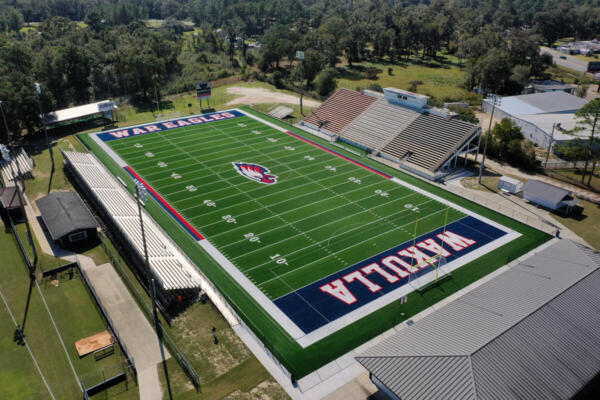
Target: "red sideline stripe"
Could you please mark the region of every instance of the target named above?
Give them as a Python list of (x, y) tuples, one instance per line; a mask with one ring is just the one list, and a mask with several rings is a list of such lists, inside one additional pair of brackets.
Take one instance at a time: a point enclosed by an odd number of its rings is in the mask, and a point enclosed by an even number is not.
[(201, 234), (181, 216), (178, 212), (149, 185), (130, 167), (126, 166), (125, 168), (149, 190), (150, 190), (154, 197), (158, 199), (172, 214), (176, 216), (179, 221), (181, 222), (199, 238), (200, 241), (205, 239), (202, 234)]
[(295, 137), (305, 142), (313, 145), (319, 147), (319, 148), (339, 157), (354, 164), (366, 169), (383, 177), (387, 179), (391, 179), (391, 176), (379, 171), (359, 162), (345, 156), (341, 154), (324, 147), (316, 143), (302, 137), (286, 130), (286, 133)]

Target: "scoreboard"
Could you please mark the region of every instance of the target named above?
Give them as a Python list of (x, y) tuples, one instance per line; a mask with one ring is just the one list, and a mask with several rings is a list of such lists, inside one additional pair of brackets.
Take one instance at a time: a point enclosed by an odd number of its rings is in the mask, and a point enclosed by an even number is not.
[(211, 86), (210, 82), (206, 81), (201, 81), (203, 82), (199, 82), (196, 86), (197, 99), (209, 99), (211, 96)]

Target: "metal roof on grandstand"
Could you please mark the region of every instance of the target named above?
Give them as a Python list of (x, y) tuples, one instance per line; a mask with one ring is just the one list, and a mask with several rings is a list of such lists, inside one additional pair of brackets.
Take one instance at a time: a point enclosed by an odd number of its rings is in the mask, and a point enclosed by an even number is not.
[(377, 98), (347, 89), (341, 89), (330, 97), (308, 116), (303, 121), (318, 127), (325, 129), (336, 134), (338, 134), (373, 103)]
[(43, 220), (53, 240), (58, 240), (68, 234), (79, 230), (88, 229), (95, 229), (100, 227), (77, 193), (71, 192), (55, 192), (36, 200), (36, 204), (41, 214)]
[(470, 399), (567, 399), (572, 397), (600, 372), (600, 290), (600, 253), (566, 240), (558, 240), (546, 248), (510, 267), (504, 272), (374, 346), (356, 359), (372, 373), (374, 383), (381, 384), (403, 400)]
[(44, 122), (48, 124), (58, 123), (70, 120), (84, 117), (95, 114), (112, 110), (118, 108), (112, 100), (104, 100), (97, 102), (88, 104), (64, 109), (59, 110), (45, 114), (44, 115)]
[[(132, 244), (132, 249), (143, 255), (143, 244), (136, 202), (125, 188), (110, 175), (102, 165), (91, 154), (75, 152), (63, 151), (64, 157), (74, 169), (76, 173), (85, 183), (121, 232)], [(200, 287), (200, 276), (198, 270), (181, 253), (149, 215), (145, 211), (143, 219), (148, 247), (149, 264), (162, 288), (166, 290), (191, 289)]]

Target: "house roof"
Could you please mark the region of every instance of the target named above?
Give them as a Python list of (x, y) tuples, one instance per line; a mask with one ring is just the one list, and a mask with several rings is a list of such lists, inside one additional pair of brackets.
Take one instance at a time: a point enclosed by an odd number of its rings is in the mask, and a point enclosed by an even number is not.
[(53, 240), (57, 240), (72, 232), (85, 229), (94, 229), (100, 227), (86, 206), (76, 193), (72, 192), (55, 192), (35, 201), (37, 206)]
[(531, 84), (534, 89), (543, 90), (566, 90), (564, 89), (570, 90), (574, 88), (574, 85), (565, 84), (555, 80), (533, 80)]
[(571, 194), (571, 192), (565, 189), (543, 182), (536, 180), (528, 180), (523, 187), (523, 191), (525, 195), (530, 194), (540, 198), (542, 198), (554, 204), (557, 204), (565, 198), (566, 196)]
[(570, 398), (600, 371), (600, 316), (600, 291), (596, 290), (600, 282), (600, 254), (566, 240), (559, 240), (543, 250), (511, 267), (505, 272), (472, 290), (454, 301), (419, 320), (366, 351), (356, 359), (378, 380), (404, 400), (423, 399), (563, 399)]
[(2, 206), (6, 209), (14, 209), (21, 208), (22, 204), (20, 197), (16, 190), (18, 190), (16, 186), (12, 186), (4, 188), (0, 188), (0, 199)]

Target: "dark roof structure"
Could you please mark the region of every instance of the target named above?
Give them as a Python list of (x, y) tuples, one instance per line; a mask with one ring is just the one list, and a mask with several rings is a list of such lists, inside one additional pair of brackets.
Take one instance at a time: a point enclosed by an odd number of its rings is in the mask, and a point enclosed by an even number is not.
[(16, 186), (12, 186), (4, 188), (0, 188), (0, 202), (2, 203), (2, 207), (8, 210), (13, 209), (17, 209), (22, 207), (22, 202), (18, 192), (16, 191), (18, 190)]
[(566, 240), (560, 240), (441, 308), (404, 328), (359, 356), (357, 360), (371, 372), (375, 382), (383, 385), (403, 400), (471, 399), (482, 400), (568, 399), (574, 396), (600, 372), (600, 365), (600, 254)]
[(533, 80), (531, 84), (534, 90), (541, 91), (572, 91), (574, 88), (574, 86), (567, 84), (565, 84), (555, 80)]
[(79, 230), (90, 229), (95, 229), (99, 226), (86, 206), (77, 194), (73, 192), (55, 192), (35, 201), (40, 212), (43, 220), (50, 233), (53, 240), (57, 240), (68, 234)]
[(557, 204), (562, 201), (566, 197), (572, 194), (571, 192), (565, 189), (540, 181), (536, 180), (528, 180), (523, 187), (523, 191), (524, 193), (533, 195), (537, 197), (542, 198), (553, 204)]
[(336, 134), (338, 134), (373, 103), (378, 100), (377, 98), (347, 89), (341, 89), (330, 97), (308, 116), (303, 121), (318, 127), (325, 129)]

